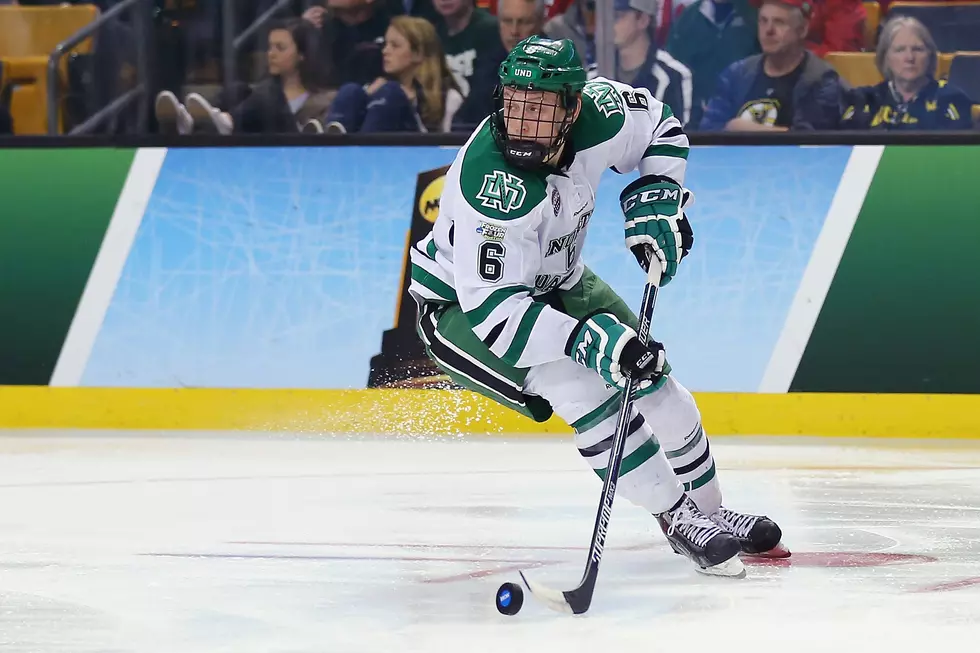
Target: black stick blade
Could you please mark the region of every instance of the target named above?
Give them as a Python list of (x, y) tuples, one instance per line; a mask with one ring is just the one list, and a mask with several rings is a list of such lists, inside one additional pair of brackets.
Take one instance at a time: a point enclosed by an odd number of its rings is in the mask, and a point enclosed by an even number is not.
[(585, 613), (590, 607), (594, 592), (595, 582), (595, 575), (590, 573), (580, 586), (572, 590), (564, 591), (553, 589), (531, 580), (521, 571), (520, 575), (525, 585), (531, 593), (549, 608), (558, 612), (576, 614)]

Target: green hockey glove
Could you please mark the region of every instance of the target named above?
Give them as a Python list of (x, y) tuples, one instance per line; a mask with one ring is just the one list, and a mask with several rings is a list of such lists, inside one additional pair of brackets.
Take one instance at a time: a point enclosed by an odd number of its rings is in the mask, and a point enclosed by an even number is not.
[(640, 390), (658, 380), (664, 371), (665, 357), (663, 346), (652, 340), (647, 347), (638, 340), (636, 332), (609, 313), (596, 313), (581, 320), (566, 344), (566, 353), (577, 363), (599, 373), (608, 384), (621, 388), (625, 387), (628, 375), (640, 380)]
[(624, 189), (620, 196), (621, 207), (626, 218), (625, 228), (626, 244), (645, 272), (654, 258), (659, 259), (663, 273), (661, 285), (666, 285), (675, 275), (679, 263), (693, 246), (694, 238), (691, 226), (683, 211), (683, 207), (693, 204), (693, 195), (668, 177), (657, 175), (647, 175), (639, 178)]

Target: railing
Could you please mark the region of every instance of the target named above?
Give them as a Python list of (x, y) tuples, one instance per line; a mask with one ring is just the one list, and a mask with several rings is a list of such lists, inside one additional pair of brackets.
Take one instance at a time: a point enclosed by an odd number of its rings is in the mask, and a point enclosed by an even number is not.
[(149, 74), (148, 53), (152, 37), (150, 26), (152, 11), (152, 0), (123, 0), (57, 46), (49, 56), (48, 65), (47, 121), (49, 135), (57, 135), (59, 131), (59, 100), (60, 80), (59, 67), (61, 59), (70, 53), (76, 46), (95, 34), (106, 24), (128, 9), (135, 8), (132, 23), (136, 30), (138, 84), (71, 130), (69, 134), (86, 134), (92, 131), (104, 120), (116, 114), (136, 99), (139, 100), (138, 128), (140, 132), (146, 132), (148, 117)]
[(230, 97), (232, 87), (237, 77), (236, 63), (238, 55), (244, 45), (261, 29), (270, 22), (284, 9), (292, 5), (292, 0), (279, 0), (247, 27), (236, 37), (235, 32), (235, 8), (236, 0), (223, 0), (222, 13), (223, 69), (223, 83), (226, 96)]
[[(15, 148), (131, 147), (158, 148), (321, 147), (460, 147), (471, 135), (464, 133), (441, 134), (389, 133), (359, 133), (338, 135), (293, 133), (283, 134), (233, 134), (229, 135), (199, 134), (182, 136), (158, 134), (119, 134), (69, 135), (59, 137), (20, 135), (0, 135), (0, 149)], [(694, 147), (711, 146), (836, 146), (841, 147), (862, 145), (903, 146), (957, 146), (980, 147), (980, 130), (958, 131), (927, 131), (917, 132), (855, 131), (757, 133), (753, 132), (693, 132), (688, 135)]]

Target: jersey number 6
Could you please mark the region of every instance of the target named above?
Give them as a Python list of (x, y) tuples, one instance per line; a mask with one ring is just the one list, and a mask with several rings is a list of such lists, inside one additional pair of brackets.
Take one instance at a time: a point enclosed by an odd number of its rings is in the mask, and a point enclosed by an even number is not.
[(632, 110), (640, 110), (644, 111), (649, 109), (649, 104), (647, 98), (643, 93), (637, 92), (623, 91), (621, 94), (627, 107)]
[(503, 276), (503, 267), (504, 269), (503, 257), (506, 249), (502, 243), (494, 241), (485, 241), (479, 246), (478, 255), (478, 271), (480, 278), (487, 282), (493, 283), (499, 281)]

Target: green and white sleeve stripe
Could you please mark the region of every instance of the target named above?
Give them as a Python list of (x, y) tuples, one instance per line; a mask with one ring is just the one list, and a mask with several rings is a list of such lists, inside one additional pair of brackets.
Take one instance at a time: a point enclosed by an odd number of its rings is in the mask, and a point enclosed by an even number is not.
[(667, 105), (663, 104), (660, 119), (654, 131), (651, 143), (644, 152), (639, 165), (641, 175), (654, 174), (667, 176), (683, 185), (686, 173), (687, 160), (690, 148), (689, 140), (680, 123)]
[(457, 295), (452, 286), (452, 281), (445, 269), (436, 262), (436, 247), (432, 234), (412, 247), (410, 252), (411, 272), (411, 283), (409, 289), (410, 293), (425, 300), (445, 302), (457, 302)]
[(575, 320), (532, 298), (530, 288), (523, 285), (472, 289), (467, 292), (461, 305), (474, 306), (465, 311), (475, 334), (488, 346), (491, 352), (507, 364), (519, 367), (527, 367), (565, 358), (564, 346), (576, 324)]

